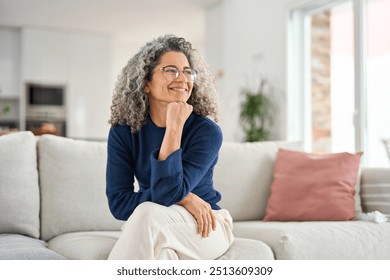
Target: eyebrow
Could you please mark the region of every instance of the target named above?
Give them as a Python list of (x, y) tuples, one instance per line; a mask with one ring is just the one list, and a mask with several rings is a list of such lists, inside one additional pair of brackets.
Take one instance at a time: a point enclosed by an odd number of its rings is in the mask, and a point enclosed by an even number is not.
[[(179, 67), (175, 65), (167, 65), (162, 67), (174, 67), (178, 69), (179, 69)], [(192, 68), (189, 66), (184, 66), (183, 69)]]

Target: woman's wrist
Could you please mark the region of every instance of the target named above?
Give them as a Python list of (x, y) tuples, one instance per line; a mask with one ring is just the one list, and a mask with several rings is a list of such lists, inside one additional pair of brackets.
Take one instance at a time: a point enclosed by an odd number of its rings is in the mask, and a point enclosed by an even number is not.
[(190, 193), (185, 197), (179, 202), (178, 201), (178, 205), (184, 206), (186, 204), (190, 201), (191, 201), (193, 195), (194, 194)]
[(184, 126), (184, 124), (180, 125), (181, 124), (175, 124), (173, 125), (167, 125), (166, 128), (166, 132), (169, 133), (176, 134), (174, 135), (179, 134), (181, 136)]
[(158, 158), (158, 160), (164, 160), (171, 154), (179, 149), (180, 149), (182, 131), (180, 130), (176, 132), (170, 129), (167, 129), (165, 133), (163, 141), (160, 150)]

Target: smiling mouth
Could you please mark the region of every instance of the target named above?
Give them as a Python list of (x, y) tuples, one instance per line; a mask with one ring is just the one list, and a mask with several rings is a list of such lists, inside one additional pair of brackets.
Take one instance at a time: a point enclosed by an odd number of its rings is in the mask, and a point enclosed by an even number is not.
[(188, 89), (179, 87), (172, 87), (174, 88), (169, 88), (170, 91), (172, 91), (180, 93), (188, 93)]

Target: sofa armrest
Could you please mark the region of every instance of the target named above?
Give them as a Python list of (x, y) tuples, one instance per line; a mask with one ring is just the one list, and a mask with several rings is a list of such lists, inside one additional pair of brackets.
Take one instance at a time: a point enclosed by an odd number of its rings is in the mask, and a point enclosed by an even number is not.
[(361, 181), (361, 197), (362, 207), (364, 212), (371, 212), (376, 210), (381, 212), (385, 214), (390, 214), (390, 168), (362, 168)]

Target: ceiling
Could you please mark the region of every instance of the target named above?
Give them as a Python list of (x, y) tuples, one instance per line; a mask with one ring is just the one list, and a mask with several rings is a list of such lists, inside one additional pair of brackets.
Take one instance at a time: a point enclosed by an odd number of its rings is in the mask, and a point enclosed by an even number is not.
[(221, 1), (222, 0), (0, 0), (0, 26), (13, 26), (17, 27), (32, 26), (53, 27), (95, 32), (106, 32), (124, 41), (131, 42), (138, 42), (142, 40), (147, 40), (160, 34), (171, 33), (182, 36), (186, 36), (192, 41), (202, 41), (204, 31), (205, 9)]

